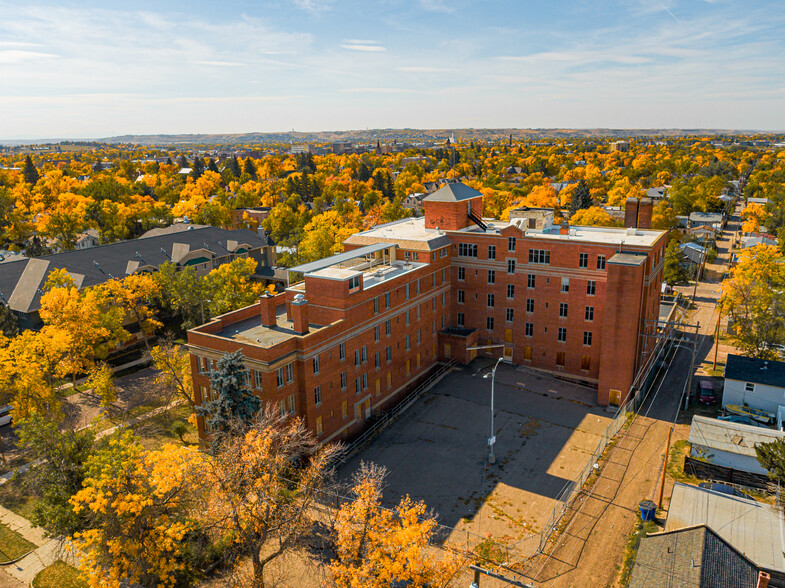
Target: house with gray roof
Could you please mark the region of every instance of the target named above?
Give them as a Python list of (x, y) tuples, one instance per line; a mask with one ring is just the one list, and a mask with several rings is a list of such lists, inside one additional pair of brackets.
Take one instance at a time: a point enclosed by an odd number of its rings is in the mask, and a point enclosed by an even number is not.
[(732, 405), (748, 406), (757, 409), (776, 414), (781, 406), (785, 405), (785, 361), (764, 360), (737, 355), (729, 354), (726, 363), (722, 402), (723, 406)]
[(693, 227), (703, 225), (708, 225), (719, 231), (722, 230), (725, 220), (723, 213), (717, 212), (692, 212), (689, 216), (690, 227)]
[(285, 281), (285, 272), (276, 272), (274, 244), (264, 234), (245, 230), (232, 231), (215, 227), (204, 227), (82, 249), (4, 263), (0, 276), (0, 293), (19, 320), (20, 328), (34, 328), (40, 325), (38, 313), (44, 285), (50, 272), (57, 269), (65, 269), (80, 289), (98, 285), (113, 278), (123, 278), (134, 273), (155, 272), (164, 262), (172, 262), (179, 267), (192, 266), (201, 277), (213, 269), (240, 257), (253, 257), (258, 263), (255, 278), (260, 280)]

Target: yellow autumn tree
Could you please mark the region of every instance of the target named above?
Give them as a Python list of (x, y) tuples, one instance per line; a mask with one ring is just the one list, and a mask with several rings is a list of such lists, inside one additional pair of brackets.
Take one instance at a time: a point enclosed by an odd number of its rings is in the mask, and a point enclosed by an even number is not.
[(195, 448), (167, 445), (158, 451), (146, 451), (128, 431), (110, 440), (107, 446), (94, 452), (86, 463), (86, 476), (81, 490), (71, 498), (74, 511), (88, 519), (88, 529), (74, 534), (72, 541), (80, 553), (80, 570), (87, 578), (91, 588), (118, 588), (123, 585), (137, 583), (144, 587), (170, 587), (176, 585), (187, 568), (183, 555), (186, 534), (198, 525), (190, 514), (196, 510), (195, 505), (207, 499), (201, 491), (207, 488), (203, 455)]
[(463, 563), (461, 558), (448, 550), (445, 555), (438, 555), (435, 548), (428, 546), (436, 528), (436, 520), (427, 513), (426, 505), (422, 502), (414, 502), (407, 495), (391, 510), (381, 505), (383, 481), (386, 473), (383, 468), (363, 463), (354, 481), (352, 492), (354, 499), (340, 507), (335, 526), (336, 557), (329, 566), (333, 584), (340, 588), (386, 588), (395, 584), (421, 588), (449, 586)]
[[(133, 274), (122, 279), (116, 278), (109, 280), (100, 286), (100, 295), (109, 303), (121, 309), (125, 314), (127, 322), (135, 322), (141, 328), (143, 335), (149, 335), (162, 325), (156, 318), (155, 314), (154, 303), (160, 292), (160, 287), (150, 274)], [(144, 337), (145, 345), (149, 348), (148, 337)]]
[(570, 224), (575, 225), (613, 227), (621, 224), (608, 214), (602, 207), (597, 206), (593, 206), (588, 208), (576, 211), (570, 218)]
[(88, 385), (99, 398), (101, 407), (106, 408), (110, 406), (116, 399), (116, 389), (113, 377), (113, 373), (109, 365), (102, 362), (94, 367), (90, 374), (88, 381)]
[(741, 216), (744, 221), (741, 228), (741, 233), (751, 233), (760, 231), (760, 226), (768, 220), (769, 214), (765, 211), (764, 207), (757, 203), (749, 203), (741, 212)]
[(174, 344), (172, 340), (166, 339), (160, 344), (150, 349), (150, 356), (157, 371), (156, 382), (163, 390), (168, 391), (170, 396), (175, 396), (187, 402), (193, 411), (196, 407), (194, 396), (190, 360), (190, 356), (187, 350), (181, 346)]

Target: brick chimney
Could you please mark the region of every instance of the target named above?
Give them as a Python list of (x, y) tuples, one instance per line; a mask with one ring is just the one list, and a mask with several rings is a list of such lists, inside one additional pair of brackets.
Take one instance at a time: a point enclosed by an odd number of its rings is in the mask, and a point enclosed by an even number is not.
[(277, 324), (277, 317), (276, 312), (275, 297), (267, 293), (260, 296), (260, 304), (261, 324), (265, 327), (275, 327)]
[(562, 235), (569, 235), (569, 225), (567, 221), (563, 221), (560, 226), (559, 230), (559, 234)]
[(768, 588), (770, 580), (770, 574), (764, 571), (759, 571), (757, 586), (756, 588)]
[(644, 196), (639, 202), (637, 226), (642, 229), (651, 229), (651, 225), (653, 212), (653, 200)]
[(294, 332), (299, 335), (303, 335), (309, 333), (308, 304), (302, 294), (297, 294), (291, 304), (291, 312)]
[(639, 205), (639, 200), (635, 197), (631, 197), (626, 200), (625, 213), (625, 219), (624, 224), (625, 228), (636, 228), (637, 224)]

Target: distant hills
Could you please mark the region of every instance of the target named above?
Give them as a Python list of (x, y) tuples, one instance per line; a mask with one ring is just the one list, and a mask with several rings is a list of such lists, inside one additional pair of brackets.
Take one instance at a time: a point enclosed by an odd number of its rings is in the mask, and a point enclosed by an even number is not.
[[(600, 138), (653, 137), (676, 137), (692, 135), (732, 135), (760, 133), (750, 130), (712, 129), (563, 129), (545, 128), (531, 129), (509, 128), (419, 129), (404, 128), (400, 129), (377, 129), (334, 131), (304, 132), (293, 131), (272, 133), (178, 134), (128, 135), (91, 139), (97, 142), (115, 144), (135, 144), (148, 146), (205, 145), (236, 145), (290, 143), (295, 144), (346, 141), (357, 143), (380, 141), (384, 143), (394, 142), (443, 141), (454, 134), (457, 140), (499, 141), (508, 139), (510, 135), (519, 140), (577, 139)], [(70, 139), (0, 140), (0, 144), (9, 145), (44, 144), (59, 143)], [(87, 138), (78, 141), (92, 141)]]

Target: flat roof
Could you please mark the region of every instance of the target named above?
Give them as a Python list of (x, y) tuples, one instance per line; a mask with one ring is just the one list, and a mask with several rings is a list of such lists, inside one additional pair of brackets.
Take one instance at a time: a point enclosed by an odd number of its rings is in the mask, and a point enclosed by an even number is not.
[[(452, 244), (444, 232), (457, 232), (483, 235), (494, 235), (511, 225), (517, 226), (518, 217), (508, 221), (491, 218), (482, 219), (490, 228), (484, 232), (479, 226), (472, 225), (458, 231), (438, 231), (434, 229), (425, 229), (425, 217), (414, 217), (378, 226), (351, 236), (345, 242), (351, 244), (364, 244), (371, 243), (384, 239), (394, 239), (401, 248), (410, 249), (420, 248), (426, 250), (432, 250)], [(549, 229), (530, 229), (520, 227), (529, 238), (590, 242), (623, 246), (651, 247), (666, 231), (642, 229), (632, 229), (609, 227), (569, 226), (569, 235), (560, 235), (559, 226), (554, 225)], [(427, 247), (423, 246), (423, 242), (427, 243)]]
[(607, 263), (620, 264), (620, 265), (639, 266), (646, 262), (647, 257), (645, 254), (625, 253), (616, 253), (607, 260)]
[[(277, 308), (277, 319), (275, 327), (262, 326), (260, 314), (232, 324), (212, 335), (254, 345), (265, 347), (271, 347), (296, 336), (303, 336), (295, 333), (293, 322), (288, 320), (284, 303)], [(309, 333), (320, 330), (324, 326), (309, 323)]]
[(773, 505), (761, 503), (677, 482), (674, 487), (664, 531), (670, 531), (702, 524), (706, 524), (721, 537), (751, 560), (760, 566), (774, 570), (785, 571), (785, 557), (783, 553), (783, 521), (782, 516)]
[(785, 438), (785, 432), (739, 423), (727, 421), (697, 415), (693, 417), (688, 440), (691, 444), (704, 446), (714, 449), (756, 458), (755, 443), (769, 443), (781, 438)]
[(310, 273), (315, 272), (360, 257), (371, 254), (389, 248), (398, 246), (396, 243), (385, 242), (369, 245), (343, 253), (334, 255), (323, 259), (289, 268), (289, 272)]

